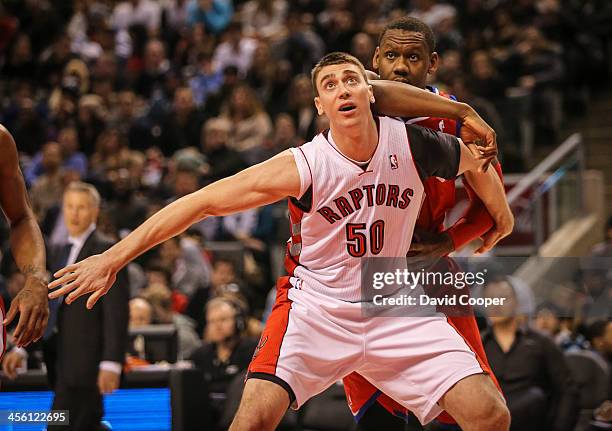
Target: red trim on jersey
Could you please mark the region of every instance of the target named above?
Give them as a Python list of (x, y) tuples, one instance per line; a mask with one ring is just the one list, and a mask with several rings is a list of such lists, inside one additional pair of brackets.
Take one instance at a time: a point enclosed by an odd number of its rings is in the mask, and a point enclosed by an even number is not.
[(285, 258), (285, 269), (289, 275), (293, 276), (296, 267), (300, 265), (299, 260), (299, 256), (301, 252), (294, 256), (291, 253), (291, 246), (299, 243), (301, 248), (302, 242), (301, 232), (294, 233), (293, 229), (294, 225), (301, 224), (304, 215), (304, 211), (299, 208), (290, 200), (288, 202), (291, 236), (289, 241), (287, 242)]
[(277, 283), (277, 289), (276, 300), (266, 324), (255, 352), (248, 369), (248, 374), (257, 373), (262, 373), (275, 375), (281, 348), (287, 330), (289, 319), (289, 314), (292, 306), (292, 302), (288, 297), (288, 291), (292, 286), (289, 281), (289, 277), (280, 277)]

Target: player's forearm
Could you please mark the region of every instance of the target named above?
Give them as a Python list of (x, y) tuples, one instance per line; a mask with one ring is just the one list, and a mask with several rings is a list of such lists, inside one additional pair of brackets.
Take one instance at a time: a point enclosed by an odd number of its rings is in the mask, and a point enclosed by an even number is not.
[(392, 81), (382, 80), (370, 80), (370, 83), (373, 87), (375, 99), (374, 110), (379, 113), (390, 116), (408, 117), (427, 116), (446, 118), (451, 118), (459, 120), (466, 118), (472, 109), (469, 105), (451, 100), (428, 91), (406, 84)]
[(44, 243), (40, 229), (31, 211), (14, 223), (11, 227), (10, 239), (11, 249), (13, 255), (16, 263), (22, 273), (27, 276), (31, 276), (39, 278), (44, 282), (40, 285), (46, 285), (47, 281), (46, 262), (46, 256)]
[(478, 172), (474, 170), (465, 171), (464, 175), (466, 180), (476, 193), (485, 206), (488, 212), (494, 220), (496, 224), (504, 223), (513, 225), (514, 221), (512, 213), (506, 199), (504, 187), (501, 179), (496, 171), (491, 169), (485, 172)]
[(104, 253), (110, 260), (114, 269), (118, 271), (133, 259), (157, 245), (183, 232), (192, 225), (205, 217), (205, 206), (201, 200), (200, 191), (185, 196), (173, 202), (160, 210), (148, 219), (135, 230)]

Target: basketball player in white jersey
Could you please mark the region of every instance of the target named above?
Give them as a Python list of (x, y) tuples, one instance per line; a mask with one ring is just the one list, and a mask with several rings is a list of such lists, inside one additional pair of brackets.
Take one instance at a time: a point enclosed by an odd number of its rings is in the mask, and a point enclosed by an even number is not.
[[(356, 371), (416, 414), (423, 424), (435, 418), (443, 408), (454, 416), (464, 430), (504, 430), (509, 428), (509, 414), (496, 388), (483, 373), (473, 353), (443, 317), (396, 318), (392, 317), (369, 318), (362, 316), (360, 298), (360, 257), (402, 257), (408, 250), (423, 191), (422, 177), (436, 176), (450, 179), (467, 170), (476, 171), (483, 165), (459, 139), (386, 117), (374, 118), (369, 105), (375, 100), (360, 61), (344, 53), (335, 53), (326, 55), (313, 70), (317, 111), (328, 115), (331, 129), (299, 148), (287, 150), (269, 160), (179, 199), (160, 211), (108, 251), (58, 271), (50, 289), (63, 285), (49, 296), (66, 295), (69, 303), (85, 293), (93, 293), (86, 304), (90, 308), (111, 287), (117, 271), (137, 256), (207, 216), (224, 215), (268, 204), (289, 196), (292, 203), (292, 235), (288, 268), (294, 275), (279, 280), (277, 300), (252, 361), (241, 404), (230, 430), (274, 430), (289, 406), (296, 408), (346, 374)], [(491, 169), (478, 175), (474, 187), (504, 236), (512, 230), (513, 221), (498, 176)]]

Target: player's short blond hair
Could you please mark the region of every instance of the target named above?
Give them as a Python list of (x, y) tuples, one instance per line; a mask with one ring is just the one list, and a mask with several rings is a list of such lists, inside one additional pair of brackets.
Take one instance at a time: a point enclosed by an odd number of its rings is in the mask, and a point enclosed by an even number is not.
[(311, 80), (315, 96), (319, 96), (316, 81), (319, 74), (323, 67), (347, 63), (356, 65), (359, 68), (362, 75), (366, 82), (368, 81), (365, 69), (362, 63), (354, 56), (343, 52), (331, 52), (333, 53), (326, 54), (314, 67), (311, 72)]

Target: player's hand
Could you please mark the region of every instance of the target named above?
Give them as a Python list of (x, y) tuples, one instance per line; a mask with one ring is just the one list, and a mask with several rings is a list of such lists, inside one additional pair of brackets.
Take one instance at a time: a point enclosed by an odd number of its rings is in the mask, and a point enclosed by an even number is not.
[(413, 239), (407, 257), (408, 268), (413, 271), (417, 271), (429, 268), (438, 262), (441, 257), (445, 256), (454, 251), (454, 245), (450, 236), (446, 233), (435, 233), (416, 228), (413, 235)]
[(48, 300), (46, 295), (45, 282), (39, 275), (26, 275), (25, 285), (19, 292), (11, 302), (10, 308), (3, 323), (6, 326), (12, 322), (18, 313), (20, 314), (18, 323), (13, 335), (17, 346), (24, 347), (40, 339), (43, 335), (47, 325), (49, 314)]
[(6, 353), (2, 360), (2, 369), (5, 374), (12, 380), (17, 377), (17, 369), (24, 367), (24, 363), (26, 360), (21, 354), (15, 351), (11, 351)]
[(62, 285), (62, 287), (50, 293), (48, 297), (53, 299), (66, 294), (65, 303), (70, 304), (83, 295), (90, 293), (92, 294), (88, 299), (86, 308), (91, 309), (102, 296), (106, 294), (116, 280), (116, 271), (112, 270), (108, 257), (104, 254), (93, 255), (77, 263), (68, 266), (58, 271), (54, 274), (55, 280), (48, 285), (48, 289), (54, 289)]
[(106, 370), (99, 370), (97, 383), (100, 394), (109, 394), (115, 391), (119, 386), (120, 379), (120, 375), (114, 372)]
[(483, 242), (482, 246), (475, 251), (476, 254), (481, 254), (490, 250), (501, 240), (507, 236), (512, 232), (514, 225), (514, 218), (511, 212), (509, 214), (505, 214), (495, 220), (495, 226), (482, 237)]
[(479, 170), (486, 171), (497, 155), (498, 151), (495, 131), (485, 122), (473, 108), (469, 107), (461, 118), (462, 126), (460, 136), (463, 141), (474, 155), (477, 159), (485, 160), (485, 162)]
[(445, 232), (436, 233), (415, 229), (413, 240), (410, 247), (411, 256), (432, 257), (440, 257), (445, 256), (454, 251), (454, 244), (449, 234)]

